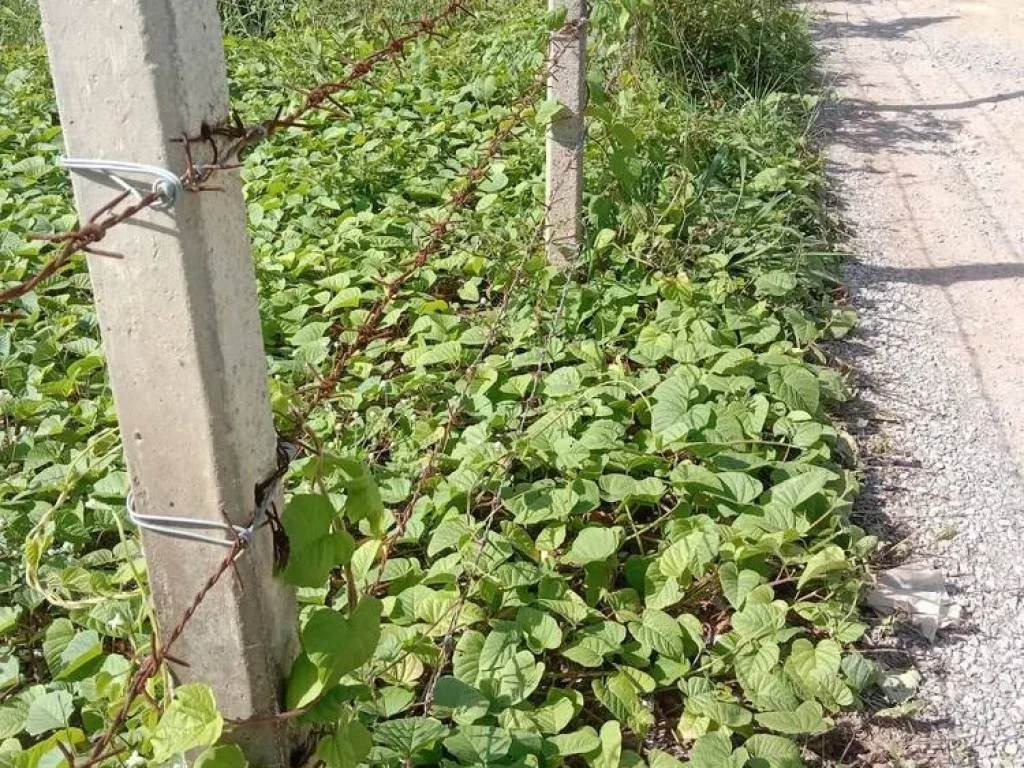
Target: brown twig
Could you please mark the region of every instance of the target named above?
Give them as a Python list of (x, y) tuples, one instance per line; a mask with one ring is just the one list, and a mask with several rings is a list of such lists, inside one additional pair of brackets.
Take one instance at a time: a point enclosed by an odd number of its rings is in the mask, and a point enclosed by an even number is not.
[(133, 678), (121, 707), (108, 728), (95, 744), (89, 759), (79, 765), (69, 761), (69, 768), (91, 768), (108, 758), (107, 750), (111, 741), (128, 718), (133, 704), (143, 693), (148, 682), (158, 674), (168, 651), (181, 636), (198, 609), (223, 576), (232, 569), (235, 559), (244, 549), (244, 542), (240, 539), (234, 542), (212, 575), (208, 578), (194, 598), (178, 623), (171, 631), (162, 646), (154, 648), (150, 656), (143, 661)]

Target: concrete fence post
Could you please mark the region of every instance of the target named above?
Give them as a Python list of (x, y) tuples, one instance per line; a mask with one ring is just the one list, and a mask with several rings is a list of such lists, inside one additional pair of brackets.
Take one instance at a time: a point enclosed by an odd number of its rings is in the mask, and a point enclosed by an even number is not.
[(579, 250), (582, 230), (583, 198), (584, 111), (586, 107), (586, 44), (587, 0), (549, 0), (551, 10), (565, 9), (565, 25), (551, 36), (549, 58), (554, 63), (548, 79), (548, 98), (557, 100), (566, 108), (548, 129), (546, 159), (546, 241), (548, 262), (565, 269), (574, 261)]
[[(89, 268), (137, 512), (245, 524), (255, 512), (255, 485), (274, 471), (276, 439), (267, 391), (267, 377), (244, 204), (237, 171), (216, 176), (221, 192), (182, 194), (169, 211), (149, 210), (110, 231), (99, 247), (122, 254), (124, 259), (89, 256)], [(226, 69), (216, 0), (41, 0), (44, 29), (69, 157), (142, 163), (183, 173), (185, 163), (180, 139), (228, 117)], [(296, 650), (294, 598), (289, 590), (273, 580), (270, 530), (262, 528), (237, 563), (239, 579), (229, 575), (220, 581), (198, 610), (171, 654), (190, 666), (172, 666), (176, 680), (211, 684), (222, 714), (233, 719), (277, 714), (284, 680)], [(142, 532), (155, 615), (164, 633), (177, 624), (201, 586), (224, 558), (224, 547)], [(232, 735), (256, 765), (287, 766), (289, 748), (281, 725), (268, 724), (237, 729)], [(73, 175), (77, 206), (83, 222), (120, 190), (101, 174), (77, 172)]]

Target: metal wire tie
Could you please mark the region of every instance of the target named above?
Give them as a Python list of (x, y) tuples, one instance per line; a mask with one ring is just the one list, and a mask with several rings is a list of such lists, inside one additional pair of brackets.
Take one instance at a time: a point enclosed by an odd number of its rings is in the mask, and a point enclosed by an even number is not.
[(197, 533), (195, 529), (212, 529), (230, 532), (235, 536), (251, 535), (248, 527), (230, 524), (223, 522), (170, 516), (144, 515), (136, 512), (132, 492), (126, 497), (126, 508), (129, 517), (138, 528), (174, 538), (185, 539), (227, 547), (233, 546), (235, 541)]
[[(283, 475), (278, 475), (271, 484), (267, 487), (250, 525), (245, 526), (219, 521), (170, 516), (148, 515), (139, 514), (135, 508), (133, 495), (130, 491), (126, 499), (126, 508), (129, 517), (140, 529), (174, 538), (196, 541), (227, 547), (235, 546), (235, 536), (246, 544), (250, 542), (255, 532), (265, 521), (270, 508), (283, 481)], [(289, 462), (296, 454), (297, 448), (291, 444), (282, 442), (279, 448), (284, 458)], [(226, 539), (195, 532), (204, 529), (220, 530), (232, 534), (232, 539)]]
[(161, 198), (149, 206), (155, 210), (162, 211), (172, 209), (185, 190), (178, 175), (165, 168), (149, 165), (128, 162), (59, 157), (58, 162), (70, 171), (92, 171), (104, 174), (124, 190), (130, 192), (137, 199), (143, 198), (138, 189), (118, 174), (133, 174), (156, 177), (150, 190)]

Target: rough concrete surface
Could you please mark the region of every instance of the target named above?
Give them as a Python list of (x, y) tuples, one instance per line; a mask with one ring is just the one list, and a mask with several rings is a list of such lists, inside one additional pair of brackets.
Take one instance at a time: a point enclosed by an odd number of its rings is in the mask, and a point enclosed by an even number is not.
[[(254, 487), (276, 469), (276, 437), (270, 404), (253, 263), (246, 228), (246, 213), (239, 174), (223, 173), (213, 182), (224, 191), (212, 195), (182, 194), (171, 211), (148, 210), (109, 230), (99, 247), (131, 258), (89, 257), (90, 276), (136, 507), (141, 514), (246, 525), (255, 513)], [(66, 147), (71, 157), (148, 163), (184, 173), (184, 154), (174, 141), (228, 117), (227, 75), (215, 0), (41, 0), (41, 10)], [(297, 652), (296, 605), (291, 589), (271, 576), (274, 555), (270, 530), (264, 526), (235, 564), (240, 590), (229, 571), (197, 608), (193, 600), (225, 559), (225, 548), (143, 531), (149, 585), (163, 643), (185, 615), (192, 615), (172, 652), (186, 663), (172, 668), (177, 682), (208, 682), (224, 716), (241, 719), (277, 714), (286, 675)], [(289, 765), (288, 724), (264, 722), (235, 731), (232, 736), (260, 766)], [(75, 173), (76, 202), (82, 222), (115, 198), (121, 189), (99, 173)]]
[(1020, 0), (818, 0), (813, 3), (825, 73), (841, 101), (829, 110), (825, 125), (833, 186), (858, 253), (847, 271), (854, 302), (862, 312), (861, 332), (847, 350), (858, 370), (860, 405), (883, 455), (870, 475), (869, 498), (904, 537), (911, 559), (944, 568), (968, 614), (963, 628), (943, 632), (935, 644), (911, 643), (911, 652), (925, 679), (919, 693), (926, 707), (907, 729), (919, 765), (1024, 766), (1024, 294), (1024, 3)]

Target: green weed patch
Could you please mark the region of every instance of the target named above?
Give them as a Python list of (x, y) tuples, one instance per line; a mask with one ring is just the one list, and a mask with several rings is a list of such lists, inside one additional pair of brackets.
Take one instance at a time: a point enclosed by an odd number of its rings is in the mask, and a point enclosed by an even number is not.
[[(838, 256), (823, 242), (819, 160), (805, 139), (815, 97), (767, 87), (756, 96), (738, 85), (700, 94), (665, 71), (658, 47), (644, 48), (633, 33), (648, 9), (610, 1), (595, 3), (587, 175), (587, 246), (569, 276), (547, 266), (537, 229), (542, 217), (544, 108), (506, 147), (443, 250), (403, 286), (374, 339), (345, 369), (334, 397), (308, 419), (320, 450), (294, 464), (282, 522), (292, 544), (280, 576), (299, 590), (301, 652), (292, 670), (286, 701), (325, 765), (788, 767), (815, 760), (813, 740), (877, 678), (876, 666), (849, 648), (864, 632), (856, 606), (874, 540), (849, 520), (857, 482), (847, 441), (827, 415), (848, 391), (817, 345), (849, 331), (854, 315), (838, 302)], [(78, 264), (19, 302), (24, 319), (0, 326), (0, 767), (63, 766), (58, 743), (84, 754), (123, 699), (136, 655), (150, 645), (143, 560), (122, 512), (127, 483), (85, 267)], [(387, 283), (401, 272), (514, 99), (544, 60), (545, 18), (540, 9), (501, 2), (444, 41), (424, 43), (402, 65), (339, 97), (350, 114), (317, 116), (315, 130), (292, 130), (251, 151), (243, 170), (274, 408), (282, 430), (290, 429), (300, 388), (329, 370), (336, 343), (350, 339)], [(56, 165), (61, 135), (41, 53), (21, 50), (0, 57), (0, 286), (37, 270), (48, 249), (29, 233), (65, 230), (75, 223), (65, 175)], [(314, 82), (374, 45), (357, 27), (229, 42), (233, 102), (254, 119), (298, 98), (285, 85)], [(235, 747), (213, 747), (228, 728), (201, 683), (170, 693), (158, 678), (149, 691), (164, 713), (141, 701), (118, 736), (135, 764), (160, 764), (186, 749), (207, 747), (197, 766), (242, 766)], [(727, 23), (735, 3), (715, 5)]]

